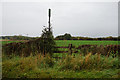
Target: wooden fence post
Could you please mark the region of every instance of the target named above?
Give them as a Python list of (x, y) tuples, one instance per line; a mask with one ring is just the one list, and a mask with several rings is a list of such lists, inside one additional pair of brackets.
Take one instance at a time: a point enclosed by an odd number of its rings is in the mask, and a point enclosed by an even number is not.
[(72, 54), (72, 44), (69, 44), (69, 48), (68, 46), (69, 50), (70, 51), (68, 51), (71, 56)]

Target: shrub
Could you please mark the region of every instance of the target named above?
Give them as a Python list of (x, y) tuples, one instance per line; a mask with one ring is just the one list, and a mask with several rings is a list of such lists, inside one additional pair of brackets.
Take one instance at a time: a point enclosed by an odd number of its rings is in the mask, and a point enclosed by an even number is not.
[(41, 38), (41, 42), (40, 46), (42, 47), (40, 47), (42, 54), (43, 52), (45, 56), (45, 53), (49, 53), (51, 56), (52, 54), (55, 50), (55, 43), (52, 32), (51, 28), (44, 28), (42, 32)]

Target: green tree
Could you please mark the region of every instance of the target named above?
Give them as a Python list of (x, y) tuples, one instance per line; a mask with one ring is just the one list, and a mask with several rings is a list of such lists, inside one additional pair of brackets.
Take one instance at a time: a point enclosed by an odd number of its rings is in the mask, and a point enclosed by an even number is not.
[(70, 40), (72, 38), (70, 34), (66, 33), (64, 35), (64, 39), (66, 40)]
[(55, 45), (54, 38), (52, 32), (50, 27), (50, 29), (44, 26), (45, 27), (42, 32), (41, 38), (41, 42), (40, 46), (41, 48), (41, 52), (45, 55), (47, 53), (49, 53), (51, 56), (52, 54), (53, 53), (55, 49)]
[(66, 33), (63, 35), (58, 36), (54, 39), (59, 40), (71, 40), (72, 38), (72, 36), (70, 34)]

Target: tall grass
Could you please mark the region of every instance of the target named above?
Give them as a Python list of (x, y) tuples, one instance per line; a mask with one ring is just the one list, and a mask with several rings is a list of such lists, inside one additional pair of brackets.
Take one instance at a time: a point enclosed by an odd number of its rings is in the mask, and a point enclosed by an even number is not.
[(100, 55), (100, 54), (93, 55), (90, 53), (85, 56), (79, 55), (77, 57), (71, 56), (69, 55), (65, 57), (65, 58), (61, 60), (59, 64), (60, 68), (60, 70), (72, 70), (77, 71), (84, 70), (88, 69), (86, 70), (91, 70), (95, 69), (96, 70), (100, 70), (112, 68), (118, 68), (119, 61), (118, 58), (114, 58), (110, 56), (110, 57)]
[(48, 55), (47, 54), (45, 58), (43, 55), (37, 54), (39, 55), (33, 56), (32, 55), (28, 57), (20, 57), (12, 56), (11, 60), (9, 57), (5, 56), (2, 57), (4, 58), (3, 61), (2, 66), (3, 72), (2, 73), (3, 77), (12, 77), (10, 78), (19, 77), (23, 77), (27, 75), (28, 73), (33, 72), (42, 68), (48, 68), (49, 66), (49, 68), (53, 66), (54, 62), (52, 58)]
[[(19, 78), (23, 77), (32, 78), (43, 78), (43, 77), (47, 78), (54, 77), (52, 76), (57, 75), (61, 76), (61, 70), (62, 72), (62, 73), (67, 75), (67, 71), (83, 72), (83, 70), (92, 70), (101, 71), (107, 69), (114, 69), (115, 71), (119, 68), (118, 65), (119, 63), (120, 65), (118, 58), (114, 58), (110, 56), (109, 57), (100, 55), (101, 54), (92, 55), (90, 52), (88, 55), (84, 56), (81, 54), (77, 56), (74, 56), (68, 55), (61, 59), (56, 60), (53, 58), (48, 54), (44, 57), (43, 55), (39, 54), (38, 54), (35, 56), (24, 57), (14, 56), (14, 54), (11, 58), (6, 56), (7, 55), (3, 55), (2, 70), (2, 75), (3, 77), (14, 78)], [(47, 71), (51, 70), (50, 71), (50, 72)], [(63, 74), (62, 76), (64, 76)], [(55, 71), (55, 74), (54, 73)]]

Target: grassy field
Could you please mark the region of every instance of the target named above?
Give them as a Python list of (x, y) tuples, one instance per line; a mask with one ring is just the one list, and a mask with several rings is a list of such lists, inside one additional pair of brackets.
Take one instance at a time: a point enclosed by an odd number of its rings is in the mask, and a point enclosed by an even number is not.
[[(45, 58), (43, 55), (39, 54), (38, 54), (35, 56), (22, 57), (13, 55), (10, 55), (9, 57), (4, 54), (3, 53), (2, 60), (2, 75), (3, 77), (12, 78), (116, 78), (120, 77), (119, 75), (120, 70), (118, 66), (119, 63), (118, 56), (114, 58), (111, 56), (108, 57), (106, 56), (95, 54), (97, 55), (93, 55), (90, 53), (84, 56), (83, 54), (77, 54), (77, 56), (69, 55), (66, 52), (65, 54), (61, 53), (56, 53), (52, 56), (64, 57), (63, 56), (65, 57), (61, 59), (56, 59), (48, 55), (47, 54)], [(118, 41), (91, 41), (69, 40), (56, 40), (57, 47), (58, 46), (67, 46), (71, 43), (76, 46), (88, 44), (97, 45), (117, 45), (118, 43)], [(2, 41), (2, 43), (3, 45), (8, 43), (17, 42), (22, 42), (20, 41)]]
[(68, 46), (68, 44), (72, 44), (76, 46), (83, 45), (87, 45), (85, 44), (89, 45), (87, 44), (92, 45), (117, 45), (118, 43), (118, 41), (102, 41), (88, 40), (56, 40), (57, 47), (58, 46)]
[[(96, 41), (90, 40), (92, 41), (84, 40), (57, 40), (55, 41), (57, 46), (68, 46), (69, 44), (73, 44), (74, 46), (85, 45), (87, 44), (92, 45), (117, 45), (118, 43), (118, 41)], [(9, 43), (16, 42), (25, 42), (23, 41), (2, 41), (2, 45)]]
[(115, 58), (110, 57), (106, 57), (99, 55), (93, 55), (89, 54), (85, 56), (79, 55), (76, 57), (71, 56), (67, 56), (63, 59), (57, 59), (57, 60), (53, 58), (49, 57), (49, 55), (46, 55), (46, 57), (41, 56), (43, 55), (37, 54), (39, 55), (26, 57), (12, 56), (11, 58), (4, 55), (3, 54), (2, 71), (2, 75), (3, 77), (12, 78), (116, 78), (120, 77), (118, 76), (120, 69), (118, 67), (119, 61), (117, 57)]
[(2, 42), (2, 45), (9, 43), (18, 42), (23, 42), (25, 41), (0, 41), (1, 42)]
[[(72, 44), (77, 47), (77, 46), (82, 45), (87, 45), (85, 44), (89, 45), (87, 44), (92, 45), (117, 45), (118, 43), (118, 41), (102, 41), (88, 40), (55, 40), (57, 46), (69, 46), (67, 45)], [(61, 57), (65, 55), (67, 55), (67, 53), (62, 54), (64, 53), (56, 53), (52, 56), (57, 57)], [(23, 41), (2, 41), (2, 45), (9, 43), (16, 42), (25, 42)], [(63, 48), (59, 48), (60, 51), (68, 51), (67, 47), (66, 49), (64, 48)], [(72, 55), (78, 55), (76, 54), (72, 53), (74, 54)]]

